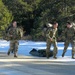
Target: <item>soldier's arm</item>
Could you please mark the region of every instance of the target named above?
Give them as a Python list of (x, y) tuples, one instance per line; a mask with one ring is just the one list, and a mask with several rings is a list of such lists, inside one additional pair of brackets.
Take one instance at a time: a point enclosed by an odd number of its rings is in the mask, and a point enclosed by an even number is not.
[(53, 34), (52, 39), (56, 37), (55, 36), (57, 32), (57, 28), (55, 29), (54, 30)]
[(74, 41), (75, 39), (75, 28), (73, 28), (74, 35), (73, 36)]
[(20, 40), (23, 36), (23, 30), (21, 28), (17, 28), (17, 32), (19, 36)]
[(21, 39), (23, 36), (23, 30), (21, 28), (20, 31)]
[(50, 35), (50, 30), (48, 28), (46, 35), (46, 37), (50, 39), (51, 38)]
[(64, 40), (65, 38), (66, 32), (66, 28), (65, 31), (64, 29), (59, 37), (60, 38)]
[(8, 37), (12, 37), (11, 31), (12, 33), (11, 27), (8, 31), (7, 35)]

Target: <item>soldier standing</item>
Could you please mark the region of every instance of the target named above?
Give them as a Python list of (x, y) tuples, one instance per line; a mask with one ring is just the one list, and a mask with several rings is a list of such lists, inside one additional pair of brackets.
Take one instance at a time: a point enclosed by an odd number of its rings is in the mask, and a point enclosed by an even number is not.
[(72, 59), (75, 59), (74, 57), (75, 51), (74, 47), (75, 48), (74, 42), (75, 38), (74, 40), (75, 35), (75, 31), (74, 28), (73, 28), (71, 23), (69, 22), (67, 22), (66, 26), (67, 24), (67, 27), (62, 34), (62, 38), (64, 35), (65, 39), (64, 48), (62, 55), (63, 58), (65, 54), (69, 45), (69, 43), (71, 43), (72, 49)]
[(53, 23), (53, 27), (49, 29), (48, 30), (47, 35), (46, 33), (47, 41), (47, 46), (46, 53), (46, 57), (49, 58), (49, 56), (51, 44), (53, 44), (54, 48), (53, 53), (53, 58), (57, 59), (56, 54), (57, 56), (57, 30), (58, 24), (59, 23), (55, 22)]
[(17, 57), (18, 46), (19, 44), (18, 40), (21, 38), (21, 34), (19, 28), (17, 26), (17, 22), (15, 21), (12, 22), (12, 27), (8, 30), (8, 34), (7, 34), (9, 38), (10, 42), (10, 47), (7, 54), (10, 55), (10, 52), (13, 51), (14, 53), (14, 57)]

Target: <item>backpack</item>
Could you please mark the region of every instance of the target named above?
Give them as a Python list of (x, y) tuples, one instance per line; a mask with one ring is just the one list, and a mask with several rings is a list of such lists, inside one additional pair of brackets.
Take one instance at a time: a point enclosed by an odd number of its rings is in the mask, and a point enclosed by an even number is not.
[(17, 35), (19, 41), (23, 36), (23, 29), (19, 27), (17, 29)]
[[(29, 53), (30, 54), (34, 56), (42, 57), (46, 57), (46, 49), (41, 49), (37, 50), (33, 48)], [(53, 55), (53, 51), (50, 51), (49, 53), (49, 57), (52, 57)]]
[(5, 29), (5, 30), (3, 34), (3, 38), (4, 40), (8, 40), (8, 38), (7, 34), (9, 30), (12, 26), (12, 24), (11, 24), (6, 28)]
[(75, 31), (75, 23), (73, 21), (72, 26)]
[(48, 24), (44, 25), (43, 30), (43, 36), (46, 37), (46, 35), (48, 32), (48, 31), (52, 29), (52, 24), (50, 23), (46, 23)]

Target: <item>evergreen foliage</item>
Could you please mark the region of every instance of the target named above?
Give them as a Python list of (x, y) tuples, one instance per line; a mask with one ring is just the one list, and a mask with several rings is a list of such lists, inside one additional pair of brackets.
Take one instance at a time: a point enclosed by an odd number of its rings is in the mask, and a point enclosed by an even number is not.
[(7, 23), (8, 25), (10, 21), (11, 23), (12, 17), (13, 15), (13, 19), (17, 20), (20, 25), (23, 26), (23, 27), (26, 32), (25, 34), (31, 34), (33, 36), (33, 40), (34, 38), (38, 39), (42, 38), (42, 29), (44, 25), (48, 22), (52, 23), (53, 21), (57, 21), (59, 23), (59, 27), (58, 28), (59, 32), (58, 32), (60, 36), (62, 30), (64, 29), (66, 21), (73, 21), (74, 23), (75, 19), (75, 0), (0, 0), (0, 24), (1, 29), (4, 29), (7, 25)]

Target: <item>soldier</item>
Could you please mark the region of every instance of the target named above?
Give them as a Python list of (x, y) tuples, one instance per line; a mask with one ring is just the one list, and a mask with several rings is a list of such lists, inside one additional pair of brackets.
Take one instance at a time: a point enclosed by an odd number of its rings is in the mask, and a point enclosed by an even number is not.
[(7, 54), (10, 55), (10, 52), (13, 51), (14, 53), (14, 57), (17, 57), (18, 46), (19, 44), (18, 40), (22, 37), (20, 30), (17, 26), (17, 22), (15, 21), (13, 21), (12, 24), (13, 28), (12, 26), (8, 31), (8, 34), (7, 34), (9, 38), (10, 42), (10, 49), (9, 49)]
[(75, 52), (74, 45), (75, 47), (74, 42), (75, 31), (74, 28), (73, 28), (71, 23), (69, 22), (67, 22), (66, 26), (67, 24), (67, 27), (62, 34), (62, 38), (64, 35), (65, 40), (63, 54), (62, 52), (62, 56), (63, 58), (65, 54), (69, 45), (69, 43), (71, 43), (72, 49), (72, 59), (75, 59), (74, 56)]
[(51, 44), (53, 44), (54, 48), (53, 53), (53, 58), (57, 59), (56, 55), (57, 53), (57, 40), (56, 42), (57, 38), (57, 30), (58, 24), (59, 23), (55, 22), (53, 23), (53, 27), (49, 29), (48, 30), (46, 35), (47, 39), (47, 46), (46, 53), (46, 57), (49, 58), (49, 56)]
[(9, 24), (7, 28), (5, 28), (5, 30), (3, 34), (3, 39), (8, 41), (8, 36), (7, 35), (8, 31), (12, 26), (12, 24)]

